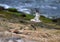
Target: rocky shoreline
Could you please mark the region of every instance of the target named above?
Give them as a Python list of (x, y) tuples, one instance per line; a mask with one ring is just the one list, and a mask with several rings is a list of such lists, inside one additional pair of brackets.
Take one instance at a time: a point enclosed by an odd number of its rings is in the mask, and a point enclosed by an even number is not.
[[(0, 17), (0, 38), (1, 38), (5, 40), (11, 38), (12, 39), (13, 38), (13, 39), (19, 39), (22, 38), (24, 41), (23, 42), (60, 42), (60, 30), (57, 30), (57, 29), (49, 29), (49, 28), (54, 28), (54, 27), (50, 27), (43, 23), (34, 23), (34, 22), (26, 21), (26, 20), (22, 20), (17, 18), (13, 18), (13, 19), (6, 19), (6, 18)], [(2, 42), (5, 42), (5, 41), (2, 41)], [(6, 42), (8, 42), (7, 40)], [(1, 41), (0, 42), (1, 42)], [(14, 41), (13, 42), (14, 42)]]

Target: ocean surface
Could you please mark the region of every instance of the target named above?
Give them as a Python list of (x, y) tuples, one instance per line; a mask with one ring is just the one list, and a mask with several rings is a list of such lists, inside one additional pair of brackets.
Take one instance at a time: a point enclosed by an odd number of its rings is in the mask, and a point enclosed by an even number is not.
[(9, 7), (17, 8), (19, 10), (17, 11), (22, 11), (28, 13), (30, 13), (30, 10), (27, 8), (39, 8), (39, 10), (41, 13), (41, 14), (46, 16), (49, 17), (55, 16), (56, 17), (60, 17), (60, 0), (0, 0), (0, 6), (4, 6), (6, 8), (11, 8)]

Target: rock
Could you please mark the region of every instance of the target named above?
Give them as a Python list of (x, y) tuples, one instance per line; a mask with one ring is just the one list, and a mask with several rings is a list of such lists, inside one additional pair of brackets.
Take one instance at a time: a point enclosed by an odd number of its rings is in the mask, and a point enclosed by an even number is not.
[(31, 26), (35, 31), (36, 29), (36, 27), (35, 26), (31, 24)]

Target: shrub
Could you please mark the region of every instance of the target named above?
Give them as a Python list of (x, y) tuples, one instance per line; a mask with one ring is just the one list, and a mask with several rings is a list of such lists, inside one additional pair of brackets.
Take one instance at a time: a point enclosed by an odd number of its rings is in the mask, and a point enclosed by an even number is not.
[(0, 6), (0, 11), (5, 9), (4, 8), (4, 7)]
[(58, 21), (56, 19), (52, 19), (52, 21), (56, 23)]
[(21, 14), (21, 17), (26, 17), (26, 15), (25, 14)]
[(9, 8), (6, 10), (13, 12), (18, 12), (17, 9), (13, 8)]

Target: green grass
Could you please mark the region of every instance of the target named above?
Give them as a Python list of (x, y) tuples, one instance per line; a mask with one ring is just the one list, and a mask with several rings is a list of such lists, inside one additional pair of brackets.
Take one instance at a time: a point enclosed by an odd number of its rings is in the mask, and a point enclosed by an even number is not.
[(0, 11), (0, 14), (11, 14), (9, 15), (14, 14), (16, 15), (19, 16), (22, 14), (14, 12), (4, 11)]
[(52, 20), (43, 16), (41, 16), (40, 19), (41, 21), (47, 23), (51, 23), (52, 21)]
[[(17, 18), (22, 16), (22, 13), (13, 12), (7, 11), (0, 11), (0, 14), (4, 14), (6, 18), (9, 18), (7, 19), (14, 17), (15, 16)], [(42, 17), (41, 15), (40, 20), (46, 23), (48, 23), (52, 22), (52, 20), (43, 16)], [(25, 17), (21, 17), (27, 20), (33, 19), (35, 17), (29, 14), (24, 14), (27, 16)]]
[[(13, 12), (7, 11), (0, 11), (0, 14), (5, 15), (6, 18), (11, 18), (15, 16), (17, 18), (22, 16), (22, 14), (22, 13)], [(24, 14), (26, 15), (25, 19), (28, 20), (32, 19), (34, 16), (28, 14)], [(22, 17), (22, 18), (23, 18), (24, 17)]]
[(28, 20), (32, 19), (33, 17), (34, 19), (34, 16), (27, 14), (26, 15), (25, 19)]
[(9, 19), (15, 16), (16, 17), (20, 17), (22, 15), (19, 13), (14, 12), (4, 11), (0, 11), (0, 14), (5, 15), (4, 17)]

